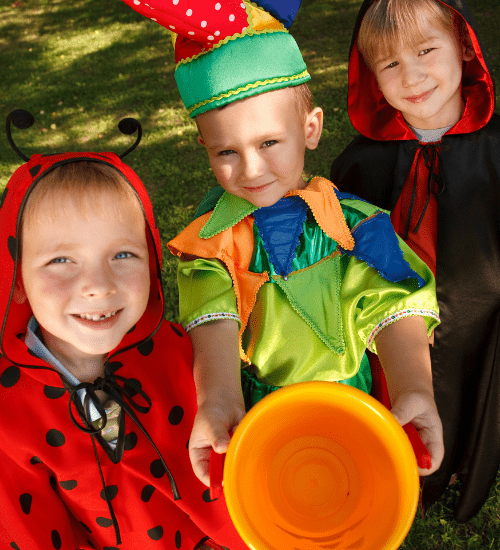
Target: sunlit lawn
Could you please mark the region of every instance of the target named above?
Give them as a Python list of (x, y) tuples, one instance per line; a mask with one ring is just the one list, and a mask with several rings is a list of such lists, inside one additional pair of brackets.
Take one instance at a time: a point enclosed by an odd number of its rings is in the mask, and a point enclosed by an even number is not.
[[(142, 145), (127, 158), (127, 162), (139, 173), (152, 195), (164, 244), (189, 222), (200, 199), (215, 182), (203, 150), (196, 141), (196, 128), (183, 109), (173, 78), (174, 65), (170, 37), (164, 29), (142, 18), (119, 0), (72, 0), (37, 0), (0, 2), (0, 114), (3, 120), (12, 109), (25, 108), (35, 116), (35, 125), (29, 130), (14, 130), (14, 140), (27, 156), (37, 152), (52, 153), (63, 151), (111, 150), (121, 154), (132, 140), (120, 134), (116, 126), (121, 118), (131, 116), (141, 120), (144, 132)], [(292, 31), (303, 51), (312, 79), (310, 85), (317, 104), (325, 109), (325, 127), (320, 147), (306, 158), (307, 173), (328, 176), (331, 162), (354, 135), (346, 112), (347, 55), (353, 25), (361, 0), (303, 0), (303, 5)], [(458, 525), (452, 519), (451, 510), (457, 493), (453, 486), (423, 521), (419, 516), (402, 548), (414, 550), (453, 549), (500, 549), (500, 480), (483, 510), (467, 525)], [(500, 47), (498, 42), (499, 0), (468, 0), (496, 75), (500, 80)], [(177, 301), (174, 258), (164, 254), (164, 272), (167, 318), (176, 319)], [(0, 138), (0, 187), (4, 185), (21, 161), (9, 147), (5, 138)]]

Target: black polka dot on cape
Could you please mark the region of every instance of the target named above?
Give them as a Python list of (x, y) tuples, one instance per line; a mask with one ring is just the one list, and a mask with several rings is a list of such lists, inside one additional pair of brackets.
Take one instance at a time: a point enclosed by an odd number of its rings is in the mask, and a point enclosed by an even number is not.
[(66, 390), (63, 386), (63, 388), (59, 387), (55, 387), (46, 385), (44, 387), (44, 395), (50, 399), (57, 399), (61, 397), (65, 394)]
[(154, 345), (153, 341), (154, 340), (150, 339), (136, 347), (138, 350), (140, 354), (144, 356), (147, 356), (153, 351)]
[(60, 481), (59, 483), (62, 488), (66, 490), (72, 490), (77, 487), (77, 481), (75, 480), (68, 480), (66, 481)]
[(8, 193), (8, 188), (6, 187), (3, 192), (0, 199), (0, 210), (3, 206), (3, 205)]
[(137, 325), (136, 324), (132, 326), (126, 334), (130, 334), (131, 333), (135, 330)]
[(14, 541), (10, 543), (10, 546), (15, 550), (20, 550), (17, 544)]
[(34, 456), (30, 459), (30, 463), (33, 465), (39, 464), (44, 462), (39, 458), (40, 457)]
[(98, 517), (96, 518), (96, 522), (99, 526), (103, 527), (107, 527), (105, 528), (112, 526), (113, 523), (111, 519), (103, 517)]
[(106, 546), (102, 548), (104, 549), (102, 550), (120, 550), (119, 548), (115, 547), (110, 547)]
[(32, 495), (28, 493), (23, 493), (19, 498), (20, 505), (22, 510), (24, 514), (28, 515), (29, 514), (31, 510), (32, 500)]
[(147, 533), (150, 538), (155, 541), (160, 540), (163, 536), (164, 532), (162, 527), (161, 526), (157, 526), (153, 528), (148, 530)]
[(8, 388), (12, 387), (19, 381), (21, 374), (20, 369), (16, 366), (13, 365), (6, 368), (0, 377), (0, 383), (3, 387)]
[[(108, 495), (108, 496), (110, 500), (114, 499), (117, 495), (118, 491), (118, 486), (116, 485), (111, 485), (106, 487)], [(104, 488), (100, 493), (100, 497), (104, 500), (106, 500), (106, 494)]]
[(79, 521), (80, 525), (89, 533), (92, 533), (91, 529), (84, 523), (81, 521)]
[(155, 490), (155, 487), (151, 485), (147, 485), (142, 489), (141, 494), (141, 500), (144, 502), (149, 502)]
[(138, 437), (136, 433), (135, 432), (131, 432), (125, 436), (124, 441), (124, 450), (132, 450), (136, 445), (138, 441)]
[(172, 329), (175, 333), (177, 336), (182, 337), (185, 335), (177, 329), (171, 322), (170, 325)]
[(36, 175), (37, 175), (41, 168), (41, 165), (36, 165), (29, 169), (29, 171), (33, 179)]
[(207, 489), (203, 492), (202, 497), (203, 501), (204, 501), (208, 503), (212, 502), (218, 499), (213, 499), (213, 501), (210, 497), (210, 489)]
[(15, 237), (13, 236), (9, 236), (8, 239), (7, 246), (10, 254), (13, 261), (16, 261), (17, 255), (17, 241)]
[(180, 531), (176, 531), (175, 536), (175, 545), (177, 549), (181, 549), (182, 539)]
[(54, 549), (58, 550), (62, 547), (62, 543), (60, 535), (57, 530), (53, 530), (51, 533), (51, 539)]
[(184, 411), (182, 407), (180, 406), (174, 406), (171, 410), (168, 417), (168, 420), (171, 425), (178, 425), (182, 420), (184, 415)]
[(132, 378), (130, 378), (125, 381), (124, 386), (130, 394), (131, 396), (135, 396), (142, 388), (142, 384), (139, 380)]
[(111, 373), (113, 373), (123, 366), (123, 363), (122, 363), (118, 361), (114, 361), (110, 363), (109, 364), (109, 369)]
[(166, 471), (160, 459), (156, 459), (151, 463), (150, 468), (151, 474), (156, 478), (161, 478), (166, 472)]
[(46, 440), (49, 445), (53, 447), (59, 447), (65, 444), (65, 438), (61, 431), (54, 429), (52, 429), (47, 432), (46, 436)]

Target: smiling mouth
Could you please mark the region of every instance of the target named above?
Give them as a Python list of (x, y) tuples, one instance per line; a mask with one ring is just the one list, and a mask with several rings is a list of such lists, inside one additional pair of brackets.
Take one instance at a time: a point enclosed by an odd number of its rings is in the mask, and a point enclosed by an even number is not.
[(404, 99), (413, 103), (418, 103), (427, 100), (432, 94), (435, 90), (437, 88), (434, 88), (430, 90), (421, 94), (414, 96), (409, 96), (404, 98)]
[(103, 313), (84, 314), (86, 313), (78, 314), (72, 314), (76, 317), (83, 319), (95, 321), (102, 321), (106, 319), (108, 319), (114, 316), (118, 313), (119, 310), (116, 310), (105, 314)]
[(124, 309), (114, 310), (115, 311), (105, 312), (88, 313), (84, 313), (70, 314), (79, 324), (92, 328), (103, 328), (101, 329), (110, 328), (118, 320), (121, 313)]
[(270, 183), (255, 187), (245, 187), (246, 190), (252, 193), (257, 192), (263, 191), (265, 189), (270, 185), (272, 184)]

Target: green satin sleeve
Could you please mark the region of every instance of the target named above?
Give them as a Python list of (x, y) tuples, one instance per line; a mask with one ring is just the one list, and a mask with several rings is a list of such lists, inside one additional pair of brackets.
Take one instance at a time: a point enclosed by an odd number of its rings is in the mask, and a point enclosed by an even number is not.
[(413, 269), (424, 279), (425, 283), (420, 289), (414, 279), (409, 279), (396, 283), (388, 281), (378, 274), (378, 272), (363, 262), (354, 258), (344, 258), (345, 271), (341, 288), (340, 299), (343, 304), (343, 320), (352, 319), (354, 323), (344, 322), (346, 340), (358, 339), (365, 343), (367, 348), (376, 353), (375, 339), (379, 332), (388, 325), (404, 317), (411, 316), (421, 316), (425, 320), (428, 336), (439, 323), (439, 309), (436, 296), (435, 280), (430, 269), (400, 238), (399, 243), (405, 258)]
[(240, 325), (232, 279), (222, 263), (215, 259), (206, 259), (198, 258), (191, 261), (179, 261), (177, 276), (179, 291), (179, 321), (187, 331), (202, 323), (223, 319), (235, 319)]

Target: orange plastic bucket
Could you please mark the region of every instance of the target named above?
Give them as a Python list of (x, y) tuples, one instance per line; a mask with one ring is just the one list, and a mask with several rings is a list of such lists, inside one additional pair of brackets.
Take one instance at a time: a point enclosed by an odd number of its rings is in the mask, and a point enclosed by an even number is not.
[(231, 440), (224, 464), (224, 493), (231, 518), (244, 541), (252, 550), (305, 550), (334, 549), (395, 550), (400, 546), (412, 523), (418, 502), (419, 478), (415, 456), (405, 432), (387, 409), (372, 397), (346, 385), (320, 381), (295, 384), (281, 389), (266, 397), (250, 410), (236, 430)]

